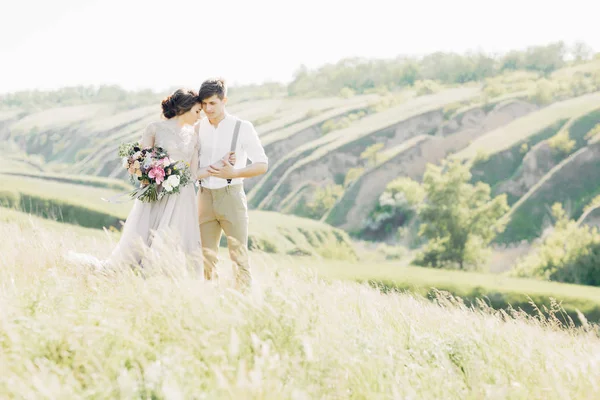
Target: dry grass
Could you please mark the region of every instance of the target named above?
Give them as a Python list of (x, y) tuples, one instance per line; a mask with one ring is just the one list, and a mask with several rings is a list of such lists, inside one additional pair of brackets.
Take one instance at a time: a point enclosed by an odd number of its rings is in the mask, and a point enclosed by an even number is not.
[(146, 279), (126, 270), (98, 273), (65, 262), (62, 256), (70, 247), (100, 255), (108, 253), (113, 245), (109, 240), (65, 231), (56, 232), (33, 223), (0, 223), (0, 275), (0, 367), (4, 373), (0, 385), (0, 398), (68, 398), (245, 399), (384, 399), (433, 398), (456, 399), (592, 399), (600, 396), (600, 341), (591, 327), (563, 328), (553, 319), (540, 320), (517, 314), (512, 316), (483, 309), (472, 310), (440, 294), (435, 304), (408, 294), (383, 294), (364, 285), (335, 281), (328, 283), (298, 267), (255, 254), (254, 271), (257, 283), (252, 292), (243, 296), (228, 288), (227, 280), (217, 287), (198, 280), (179, 267), (183, 259), (176, 251), (165, 251), (148, 267)]

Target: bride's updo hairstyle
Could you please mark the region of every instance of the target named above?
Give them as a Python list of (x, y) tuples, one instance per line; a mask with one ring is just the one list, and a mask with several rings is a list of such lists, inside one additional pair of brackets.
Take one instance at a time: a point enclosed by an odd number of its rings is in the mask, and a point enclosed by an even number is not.
[(177, 89), (174, 93), (164, 99), (161, 104), (162, 108), (162, 113), (165, 118), (170, 119), (176, 116), (181, 115), (191, 110), (194, 105), (201, 102), (200, 101), (197, 93), (191, 90)]

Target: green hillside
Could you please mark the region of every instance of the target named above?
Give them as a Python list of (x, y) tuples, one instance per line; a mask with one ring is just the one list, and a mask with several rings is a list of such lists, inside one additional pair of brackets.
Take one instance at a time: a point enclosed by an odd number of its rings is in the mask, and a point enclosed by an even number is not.
[[(253, 246), (285, 254), (324, 253), (330, 239), (350, 248), (349, 238), (337, 239), (336, 234), (351, 234), (355, 240), (384, 240), (392, 247), (400, 243), (395, 228), (407, 228), (412, 236), (418, 234), (418, 220), (409, 227), (395, 226), (389, 231), (364, 235), (364, 228), (389, 183), (402, 176), (420, 182), (428, 165), (454, 158), (472, 164), (473, 181), (489, 184), (493, 195), (506, 194), (512, 209), (506, 217), (508, 227), (496, 243), (508, 243), (535, 239), (548, 223), (548, 209), (553, 201), (563, 202), (575, 217), (599, 190), (593, 178), (596, 152), (587, 135), (600, 120), (600, 62), (596, 60), (568, 61), (560, 44), (535, 47), (501, 56), (484, 55), (432, 54), (420, 59), (403, 59), (380, 61), (351, 59), (312, 70), (301, 69), (290, 84), (266, 84), (231, 88), (228, 111), (253, 123), (271, 161), (268, 173), (244, 182), (252, 212), (269, 211), (273, 214), (260, 214), (263, 220), (296, 216), (304, 219), (288, 221), (293, 227), (310, 217), (316, 225), (301, 230), (326, 232), (317, 237), (287, 232), (279, 225), (268, 228), (269, 234), (258, 234), (262, 226), (256, 226)], [(0, 149), (6, 154), (0, 162), (3, 202), (30, 213), (93, 228), (104, 226), (119, 227), (130, 206), (109, 204), (99, 199), (131, 188), (115, 152), (120, 142), (138, 140), (146, 125), (160, 118), (159, 102), (166, 94), (146, 91), (128, 92), (110, 85), (97, 88), (67, 88), (46, 92), (21, 92), (0, 97)]]
[[(26, 174), (15, 175), (0, 172), (0, 178), (9, 190), (0, 189), (0, 208), (16, 210), (74, 226), (99, 229), (112, 227), (119, 231), (131, 208), (133, 202), (111, 203), (101, 200), (132, 189), (119, 181), (102, 178), (80, 176), (74, 177), (55, 174)], [(304, 256), (313, 256), (351, 260), (356, 259), (356, 254), (346, 233), (317, 221), (262, 211), (252, 211), (250, 218), (250, 247), (264, 252)], [(227, 242), (223, 236), (223, 246)]]

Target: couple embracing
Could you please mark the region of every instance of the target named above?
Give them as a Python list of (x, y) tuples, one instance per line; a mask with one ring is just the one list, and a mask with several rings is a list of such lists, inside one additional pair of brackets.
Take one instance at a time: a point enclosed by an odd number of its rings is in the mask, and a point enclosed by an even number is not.
[[(166, 150), (172, 160), (183, 161), (189, 164), (192, 181), (197, 183), (198, 191), (192, 184), (182, 187), (179, 192), (149, 203), (136, 200), (123, 228), (122, 236), (107, 262), (124, 262), (143, 266), (144, 250), (153, 247), (153, 243), (162, 232), (176, 237), (178, 246), (186, 255), (196, 273), (208, 280), (216, 280), (219, 244), (223, 231), (227, 238), (230, 257), (233, 263), (236, 288), (244, 290), (251, 286), (252, 278), (248, 252), (248, 212), (246, 196), (243, 187), (243, 179), (265, 174), (268, 167), (268, 159), (252, 123), (240, 119), (226, 112), (227, 90), (225, 82), (221, 79), (211, 79), (203, 82), (198, 93), (179, 89), (162, 101), (163, 120), (150, 123), (142, 135), (141, 144), (143, 148), (158, 146)], [(207, 116), (199, 119), (201, 110)]]

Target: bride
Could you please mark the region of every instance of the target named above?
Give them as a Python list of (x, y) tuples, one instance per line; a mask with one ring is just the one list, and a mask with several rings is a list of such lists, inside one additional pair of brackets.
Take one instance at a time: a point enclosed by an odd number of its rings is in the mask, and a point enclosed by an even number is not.
[[(179, 193), (168, 195), (155, 202), (147, 203), (136, 199), (124, 225), (120, 240), (107, 260), (100, 260), (89, 255), (70, 252), (69, 259), (90, 264), (97, 268), (123, 263), (137, 265), (143, 264), (144, 257), (148, 248), (152, 249), (159, 236), (175, 240), (197, 274), (201, 275), (202, 261), (202, 251), (198, 219), (198, 212), (194, 185), (190, 183), (180, 189)], [(209, 176), (208, 168), (199, 168), (198, 163), (199, 145), (199, 137), (194, 126), (199, 120), (201, 105), (196, 92), (179, 89), (162, 101), (162, 113), (164, 120), (150, 123), (143, 132), (140, 144), (142, 148), (156, 146), (160, 146), (169, 154), (169, 158), (176, 161), (184, 161), (190, 165), (192, 183)], [(226, 162), (235, 163), (235, 157), (231, 152), (221, 158), (222, 163)]]

